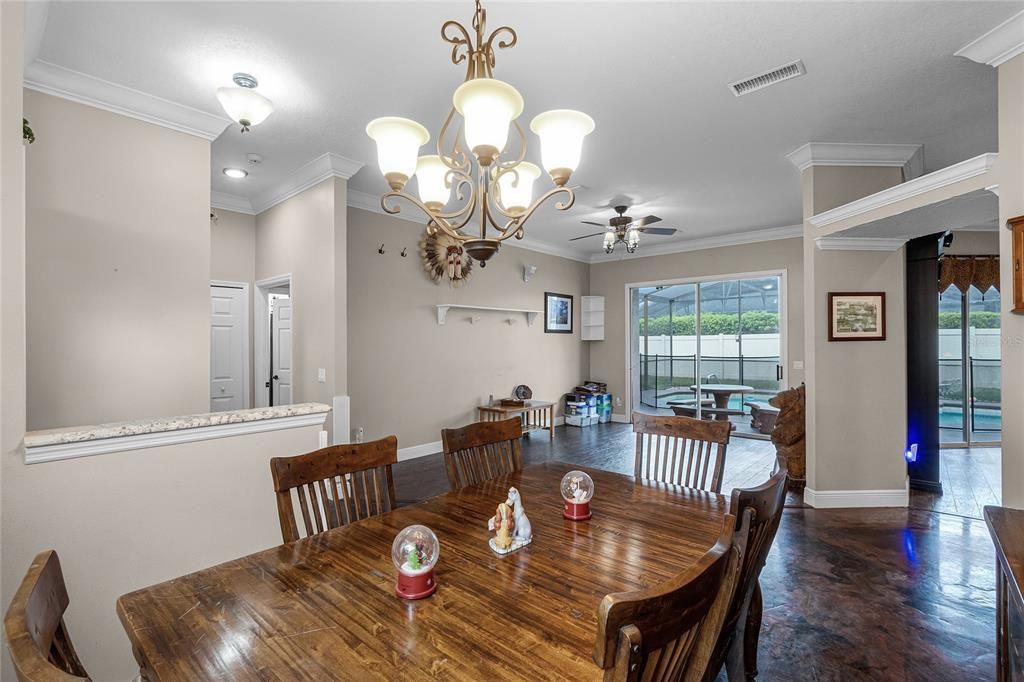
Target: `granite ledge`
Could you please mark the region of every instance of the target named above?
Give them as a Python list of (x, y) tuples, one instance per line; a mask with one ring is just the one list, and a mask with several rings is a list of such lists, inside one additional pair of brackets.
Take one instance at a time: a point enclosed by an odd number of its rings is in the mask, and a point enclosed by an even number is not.
[(330, 406), (319, 403), (301, 403), (290, 405), (221, 412), (128, 421), (86, 426), (69, 427), (27, 432), (24, 439), (26, 449), (131, 436), (243, 423), (330, 412)]

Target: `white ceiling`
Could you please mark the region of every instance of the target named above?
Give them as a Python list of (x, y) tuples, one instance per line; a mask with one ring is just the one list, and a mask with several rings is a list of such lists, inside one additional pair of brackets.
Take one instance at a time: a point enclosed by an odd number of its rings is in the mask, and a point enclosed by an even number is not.
[[(797, 172), (784, 155), (808, 141), (924, 144), (925, 172), (996, 149), (996, 70), (952, 55), (959, 48), (1024, 7), (1022, 2), (821, 2), (813, 3), (488, 2), (490, 27), (508, 23), (519, 32), (519, 46), (499, 52), (495, 76), (513, 83), (526, 98), (525, 121), (545, 109), (565, 107), (588, 111), (598, 123), (573, 181), (585, 185), (570, 212), (540, 211), (526, 228), (530, 238), (585, 257), (600, 251), (600, 239), (569, 243), (567, 239), (594, 231), (578, 221), (611, 217), (610, 204), (637, 203), (632, 216), (655, 213), (679, 231), (675, 237), (646, 237), (641, 245), (702, 239), (798, 224), (802, 216)], [(378, 195), (387, 188), (376, 167), (374, 147), (363, 131), (370, 118), (391, 114), (415, 118), (436, 135), (463, 74), (439, 36), (440, 25), (450, 17), (468, 23), (472, 2), (174, 2), (53, 2), (48, 8), (39, 59), (221, 116), (214, 92), (238, 70), (253, 73), (276, 109), (269, 119), (246, 135), (230, 125), (212, 145), (213, 190), (250, 197), (261, 195), (316, 157), (329, 151), (367, 164), (350, 181), (350, 188)], [(804, 61), (808, 75), (740, 98), (733, 97), (726, 84), (798, 58)], [(262, 153), (265, 161), (242, 182), (221, 175), (224, 166), (244, 165), (247, 152)], [(540, 161), (535, 145), (528, 158)]]

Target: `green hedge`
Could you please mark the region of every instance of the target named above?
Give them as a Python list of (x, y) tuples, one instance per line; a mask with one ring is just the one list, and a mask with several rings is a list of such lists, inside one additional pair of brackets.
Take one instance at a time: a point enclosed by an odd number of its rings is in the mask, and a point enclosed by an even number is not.
[[(716, 335), (720, 334), (733, 335), (740, 333), (751, 334), (778, 333), (779, 317), (777, 313), (762, 311), (751, 311), (742, 313), (742, 329), (740, 329), (740, 318), (738, 314), (720, 313), (705, 313), (701, 315), (701, 330), (703, 335)], [(672, 319), (673, 336), (691, 336), (695, 334), (695, 315), (674, 315)], [(656, 336), (669, 335), (669, 316), (649, 317), (650, 330), (649, 335)], [(644, 319), (639, 320), (639, 334), (644, 336)]]
[[(976, 311), (971, 313), (969, 318), (970, 326), (980, 329), (1000, 329), (1000, 313), (988, 311)], [(943, 312), (939, 314), (939, 329), (960, 329), (961, 325), (961, 314), (958, 312)]]

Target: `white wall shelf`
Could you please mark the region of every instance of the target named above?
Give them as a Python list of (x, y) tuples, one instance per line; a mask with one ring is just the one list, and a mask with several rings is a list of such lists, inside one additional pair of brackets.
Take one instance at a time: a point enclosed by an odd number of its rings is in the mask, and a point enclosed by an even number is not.
[(604, 340), (604, 318), (605, 300), (603, 296), (581, 296), (581, 323), (582, 327), (581, 336), (582, 341), (597, 341)]
[(440, 326), (446, 324), (447, 313), (451, 309), (457, 309), (477, 311), (483, 311), (524, 314), (526, 316), (527, 324), (532, 327), (538, 315), (542, 312), (538, 310), (531, 310), (482, 306), (456, 304), (436, 304), (437, 318), (437, 322)]

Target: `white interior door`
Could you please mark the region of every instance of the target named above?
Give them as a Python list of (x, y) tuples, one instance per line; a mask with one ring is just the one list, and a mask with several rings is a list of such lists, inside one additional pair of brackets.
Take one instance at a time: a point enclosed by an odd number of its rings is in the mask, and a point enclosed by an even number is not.
[(293, 403), (292, 364), (292, 313), (290, 300), (286, 298), (274, 298), (271, 329), (272, 351), (271, 395), (272, 405), (287, 405)]
[(247, 333), (246, 312), (247, 308), (246, 291), (240, 287), (211, 286), (211, 351), (210, 374), (210, 412), (246, 409), (247, 401), (244, 378), (246, 359), (246, 337)]

